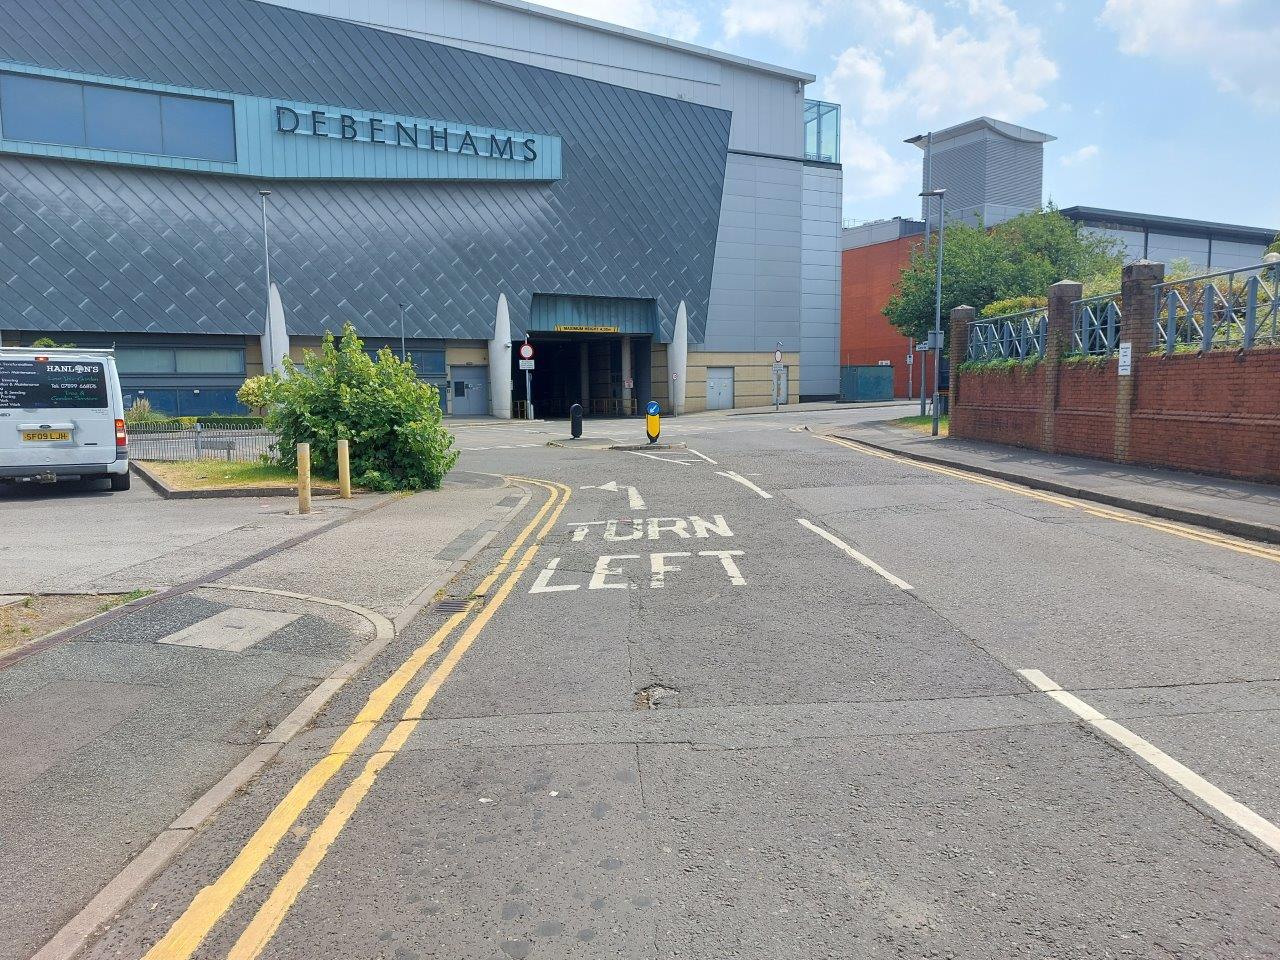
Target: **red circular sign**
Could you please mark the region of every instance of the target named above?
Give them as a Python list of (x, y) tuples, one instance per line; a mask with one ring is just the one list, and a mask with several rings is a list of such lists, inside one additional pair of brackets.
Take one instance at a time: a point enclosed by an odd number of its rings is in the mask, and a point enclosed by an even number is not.
[(522, 359), (532, 359), (534, 355), (534, 350), (531, 344), (526, 342), (521, 345), (519, 349), (519, 354)]

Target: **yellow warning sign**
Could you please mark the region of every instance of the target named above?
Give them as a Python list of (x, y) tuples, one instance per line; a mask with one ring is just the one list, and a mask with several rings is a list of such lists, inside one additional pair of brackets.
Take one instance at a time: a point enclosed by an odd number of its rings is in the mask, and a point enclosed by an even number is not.
[(606, 333), (616, 333), (620, 332), (618, 326), (582, 325), (565, 325), (557, 324), (554, 328), (554, 332), (583, 333), (601, 334)]

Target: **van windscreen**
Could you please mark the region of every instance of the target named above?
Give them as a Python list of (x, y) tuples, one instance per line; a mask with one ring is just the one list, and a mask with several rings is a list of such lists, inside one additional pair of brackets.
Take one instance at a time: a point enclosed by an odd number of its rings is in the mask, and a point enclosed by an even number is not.
[(109, 406), (103, 363), (70, 360), (0, 357), (0, 409), (71, 408), (105, 408)]

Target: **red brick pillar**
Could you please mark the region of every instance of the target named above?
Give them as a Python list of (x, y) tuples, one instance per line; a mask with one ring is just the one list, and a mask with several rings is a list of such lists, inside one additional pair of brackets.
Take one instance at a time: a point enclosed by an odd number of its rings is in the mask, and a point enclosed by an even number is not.
[(976, 318), (976, 309), (970, 306), (962, 305), (950, 309), (949, 384), (949, 395), (950, 419), (949, 436), (957, 436), (957, 422), (963, 418), (958, 415), (957, 408), (961, 400), (960, 386), (961, 374), (960, 367), (967, 359), (969, 322)]
[(1041, 449), (1047, 452), (1055, 452), (1055, 428), (1061, 358), (1070, 351), (1072, 344), (1073, 303), (1083, 296), (1083, 286), (1079, 282), (1064, 280), (1051, 285), (1048, 291), (1047, 332), (1044, 355), (1041, 362), (1043, 391), (1040, 405)]
[(1138, 386), (1137, 381), (1141, 360), (1153, 349), (1154, 338), (1155, 294), (1154, 285), (1163, 281), (1165, 272), (1164, 263), (1140, 260), (1124, 266), (1122, 273), (1121, 300), (1122, 316), (1118, 332), (1119, 344), (1131, 343), (1132, 363), (1130, 375), (1117, 377), (1114, 449), (1114, 461), (1122, 463), (1130, 461), (1131, 418)]

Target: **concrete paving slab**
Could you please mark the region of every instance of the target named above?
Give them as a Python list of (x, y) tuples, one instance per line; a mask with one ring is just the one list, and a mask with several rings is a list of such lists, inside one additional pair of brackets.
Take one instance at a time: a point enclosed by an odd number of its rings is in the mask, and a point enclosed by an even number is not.
[(274, 633), (298, 619), (298, 614), (282, 613), (240, 608), (230, 608), (167, 636), (160, 638), (158, 642), (171, 645), (200, 647), (231, 652), (240, 652), (266, 639)]

